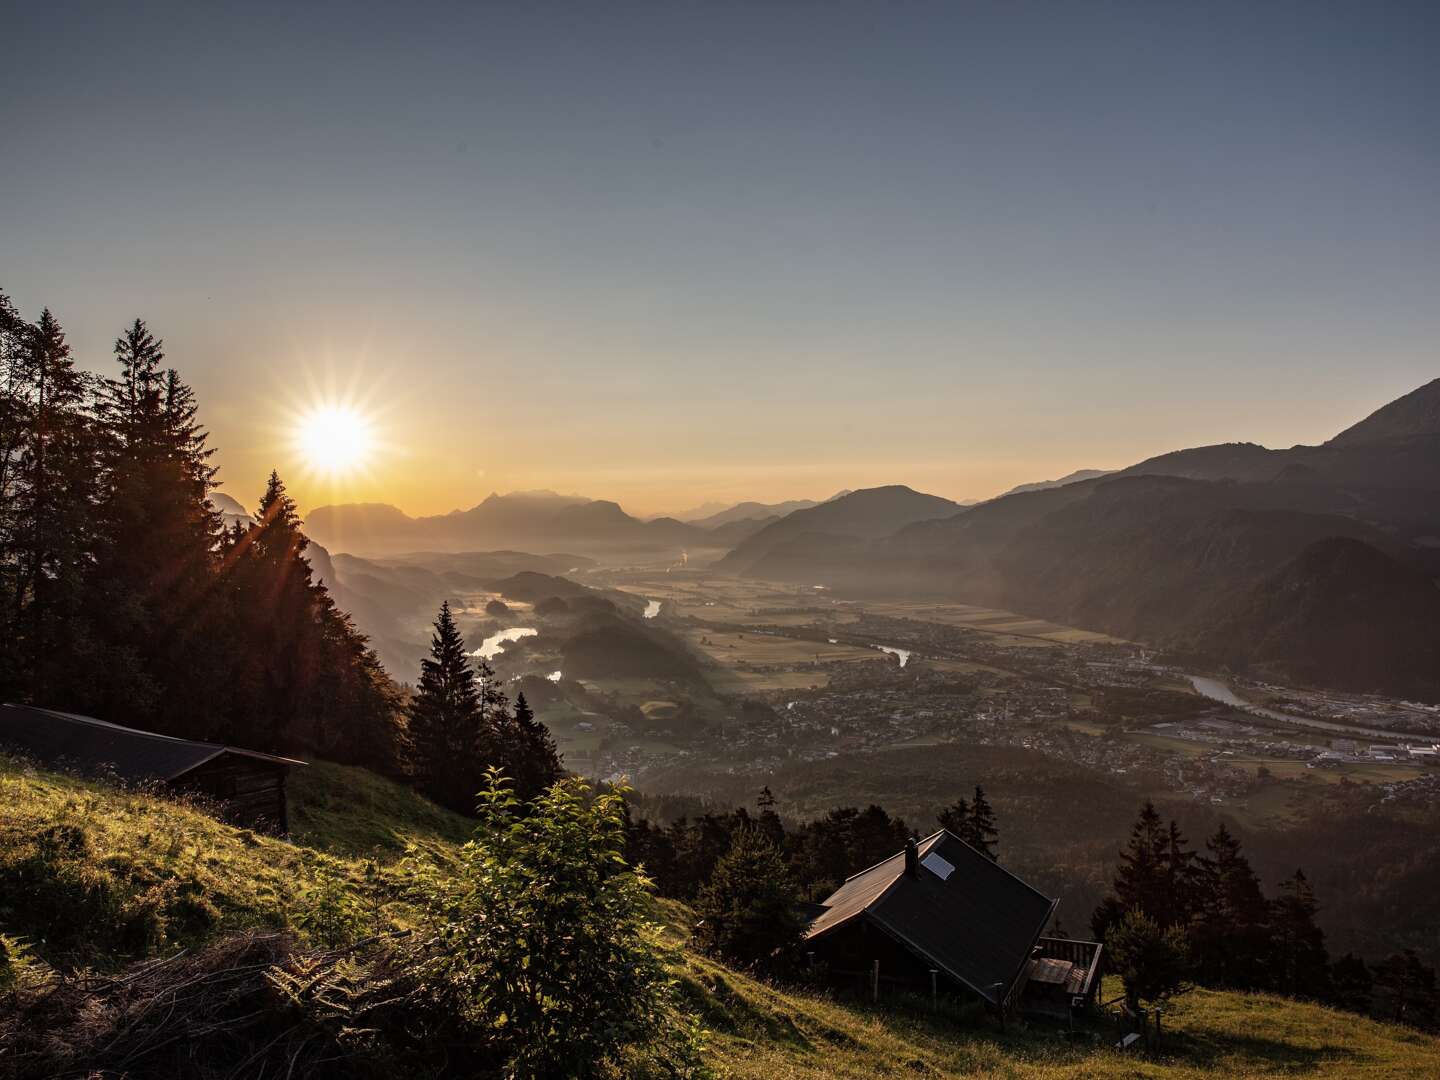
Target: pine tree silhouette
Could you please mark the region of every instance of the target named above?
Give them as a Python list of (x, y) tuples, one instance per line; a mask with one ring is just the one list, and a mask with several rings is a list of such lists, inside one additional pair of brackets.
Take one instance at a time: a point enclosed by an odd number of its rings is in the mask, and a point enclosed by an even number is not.
[(443, 602), (435, 621), (429, 657), (422, 660), (420, 677), (407, 713), (414, 775), (421, 788), (438, 802), (466, 814), (475, 812), (475, 788), (470, 783), (480, 772), (475, 768), (476, 744), (482, 729), (481, 691), (447, 600)]

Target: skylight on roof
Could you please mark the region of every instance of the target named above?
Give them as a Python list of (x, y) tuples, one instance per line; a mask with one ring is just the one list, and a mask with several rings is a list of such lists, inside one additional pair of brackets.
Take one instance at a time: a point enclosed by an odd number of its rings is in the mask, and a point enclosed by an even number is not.
[(921, 860), (921, 865), (930, 870), (944, 881), (955, 871), (955, 866), (936, 853), (932, 851)]

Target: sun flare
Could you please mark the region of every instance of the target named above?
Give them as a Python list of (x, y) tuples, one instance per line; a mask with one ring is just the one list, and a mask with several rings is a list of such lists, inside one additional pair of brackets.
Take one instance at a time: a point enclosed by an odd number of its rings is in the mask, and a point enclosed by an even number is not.
[(334, 476), (350, 473), (366, 465), (375, 444), (370, 421), (358, 411), (347, 406), (325, 405), (313, 407), (298, 418), (295, 434), (297, 445), (308, 467), (318, 473)]

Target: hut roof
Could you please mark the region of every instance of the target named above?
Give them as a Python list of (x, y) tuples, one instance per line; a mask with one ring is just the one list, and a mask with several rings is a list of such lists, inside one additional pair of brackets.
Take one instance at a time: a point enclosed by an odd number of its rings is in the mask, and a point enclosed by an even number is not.
[(221, 755), (232, 755), (285, 767), (301, 766), (306, 763), (294, 759), (207, 742), (194, 741), (139, 730), (85, 716), (41, 708), (0, 704), (0, 746), (13, 747), (46, 764), (73, 763), (84, 768), (106, 767), (121, 779), (133, 781), (156, 780), (173, 781)]
[(862, 917), (994, 1005), (1002, 1005), (1028, 964), (1033, 948), (1058, 904), (947, 830), (942, 830), (918, 842), (916, 873), (908, 875), (904, 850), (850, 878), (824, 902), (824, 910), (808, 927), (805, 938), (813, 942)]

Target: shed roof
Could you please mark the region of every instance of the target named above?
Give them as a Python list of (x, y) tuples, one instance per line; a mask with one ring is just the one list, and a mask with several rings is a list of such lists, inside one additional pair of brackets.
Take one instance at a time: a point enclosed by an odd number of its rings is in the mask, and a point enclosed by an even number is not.
[(232, 755), (285, 767), (305, 765), (297, 760), (218, 744), (183, 739), (126, 727), (90, 717), (42, 708), (0, 704), (0, 745), (15, 747), (44, 763), (67, 761), (90, 767), (106, 766), (122, 779), (136, 781), (159, 779), (169, 782), (222, 755)]
[[(903, 851), (851, 877), (824, 902), (825, 911), (812, 922), (805, 935), (812, 942), (862, 916), (991, 1003), (1002, 1004), (1024, 970), (1035, 944), (1059, 901), (1053, 901), (950, 832), (942, 830), (919, 842), (917, 876), (906, 876)], [(955, 868), (944, 877), (926, 864), (926, 858), (934, 853)]]

